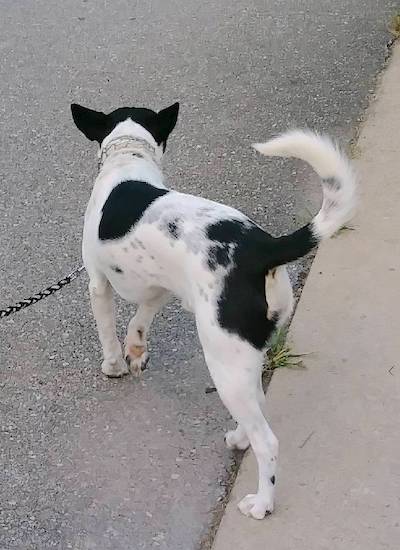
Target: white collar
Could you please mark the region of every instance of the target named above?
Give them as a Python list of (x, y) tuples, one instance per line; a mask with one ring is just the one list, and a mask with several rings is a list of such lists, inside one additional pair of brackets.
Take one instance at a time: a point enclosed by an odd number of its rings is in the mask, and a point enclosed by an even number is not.
[(98, 167), (100, 171), (107, 158), (113, 153), (117, 152), (120, 154), (129, 154), (134, 157), (143, 158), (148, 157), (159, 166), (160, 161), (156, 147), (143, 138), (126, 135), (117, 137), (111, 140), (103, 147), (99, 151)]

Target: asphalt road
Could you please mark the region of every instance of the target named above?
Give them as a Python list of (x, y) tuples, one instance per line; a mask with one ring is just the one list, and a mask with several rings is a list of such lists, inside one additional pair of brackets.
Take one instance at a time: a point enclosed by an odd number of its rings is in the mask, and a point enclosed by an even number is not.
[[(68, 107), (72, 101), (106, 110), (127, 104), (161, 108), (178, 99), (182, 105), (180, 121), (170, 143), (165, 165), (171, 186), (238, 206), (276, 234), (293, 229), (305, 220), (318, 204), (319, 190), (300, 164), (259, 159), (248, 145), (295, 124), (325, 130), (344, 141), (349, 137), (384, 59), (387, 21), (398, 2), (387, 0), (320, 0), (186, 1), (80, 0), (58, 1), (0, 0), (0, 308), (20, 299), (61, 277), (80, 262), (80, 239), (83, 215), (96, 169), (95, 148), (73, 126)], [(0, 548), (24, 550), (92, 550), (195, 550), (213, 522), (213, 510), (224, 492), (233, 458), (223, 445), (223, 432), (231, 423), (216, 394), (205, 395), (209, 380), (191, 317), (172, 304), (156, 319), (151, 341), (151, 364), (142, 379), (107, 380), (100, 372), (100, 351), (88, 303), (85, 276), (55, 296), (0, 323)], [(129, 319), (129, 307), (119, 304), (120, 334)]]

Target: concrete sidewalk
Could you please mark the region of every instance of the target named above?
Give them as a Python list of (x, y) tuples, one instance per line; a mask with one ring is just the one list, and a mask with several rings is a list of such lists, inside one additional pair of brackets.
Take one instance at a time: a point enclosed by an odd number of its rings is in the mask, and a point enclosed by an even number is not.
[(275, 373), (268, 394), (271, 426), (280, 440), (280, 463), (275, 514), (261, 522), (242, 517), (236, 507), (238, 500), (256, 487), (256, 470), (252, 452), (245, 457), (214, 544), (214, 550), (334, 550), (400, 549), (400, 333), (399, 329), (400, 287), (400, 48), (398, 44), (380, 84), (376, 100), (371, 105), (359, 139), (360, 158), (356, 162), (360, 183), (360, 205), (354, 224), (355, 231), (346, 231), (320, 248), (305, 287), (290, 330), (291, 347), (297, 352), (314, 352), (305, 358), (306, 370), (282, 370)]

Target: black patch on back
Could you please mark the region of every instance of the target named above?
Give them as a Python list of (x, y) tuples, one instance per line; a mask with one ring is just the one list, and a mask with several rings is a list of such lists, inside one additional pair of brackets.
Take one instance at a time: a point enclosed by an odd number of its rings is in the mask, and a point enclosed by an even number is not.
[(102, 217), (100, 221), (98, 234), (101, 241), (117, 239), (124, 237), (140, 219), (147, 208), (153, 201), (169, 192), (167, 189), (160, 189), (153, 186), (148, 183), (141, 181), (128, 180), (120, 183), (112, 190), (105, 203), (102, 209)]
[(180, 231), (177, 218), (175, 220), (168, 222), (167, 226), (167, 230), (170, 236), (175, 239), (178, 239), (180, 234)]
[(210, 270), (215, 271), (218, 266), (227, 267), (230, 262), (230, 256), (229, 249), (227, 244), (221, 244), (219, 245), (213, 245), (209, 248), (208, 253), (207, 263)]
[(224, 280), (224, 286), (218, 301), (218, 320), (222, 327), (250, 343), (257, 349), (263, 349), (276, 325), (277, 315), (267, 318), (268, 308), (265, 291), (265, 277), (269, 270), (297, 259), (308, 253), (318, 242), (313, 233), (311, 223), (291, 234), (277, 238), (273, 237), (249, 220), (245, 222), (234, 220), (222, 220), (207, 227), (206, 236), (212, 241), (207, 260), (209, 268), (214, 271), (218, 265), (224, 265), (227, 257), (221, 251), (229, 251), (228, 257), (230, 266)]
[(237, 243), (243, 236), (246, 232), (246, 227), (243, 222), (235, 220), (223, 220), (208, 226), (207, 231), (207, 235), (210, 240), (217, 241), (220, 243)]
[(123, 273), (122, 269), (120, 267), (116, 266), (111, 266), (111, 269), (115, 272), (121, 274)]
[(218, 301), (218, 317), (220, 326), (252, 344), (256, 349), (262, 349), (274, 328), (276, 321), (267, 319), (267, 307), (265, 291), (265, 279), (268, 269), (274, 265), (268, 266), (268, 255), (272, 257), (273, 243), (274, 239), (260, 228), (250, 222), (246, 224), (236, 220), (223, 220), (207, 227), (207, 236), (213, 243), (209, 250), (208, 263), (210, 269), (215, 270), (217, 265), (222, 265), (226, 262), (231, 263), (231, 268), (225, 277), (224, 286)]
[(207, 237), (216, 244), (214, 244), (209, 248), (208, 253), (207, 263), (210, 270), (215, 271), (218, 266), (227, 267), (231, 260), (230, 248), (232, 244), (239, 242), (245, 232), (245, 227), (243, 223), (235, 220), (224, 220), (208, 226), (207, 231)]
[(273, 475), (270, 479), (272, 485), (275, 485), (275, 475)]

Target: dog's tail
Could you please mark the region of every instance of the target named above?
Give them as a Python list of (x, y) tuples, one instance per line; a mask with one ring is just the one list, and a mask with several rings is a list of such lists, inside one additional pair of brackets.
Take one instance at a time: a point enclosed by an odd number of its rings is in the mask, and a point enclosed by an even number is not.
[(295, 260), (303, 256), (322, 241), (329, 238), (348, 222), (352, 215), (356, 201), (355, 192), (356, 187), (354, 174), (349, 161), (340, 151), (329, 138), (310, 131), (294, 130), (283, 134), (263, 144), (254, 144), (253, 147), (265, 156), (294, 157), (308, 162), (321, 178), (323, 193), (323, 202), (320, 210), (311, 222), (293, 233), (274, 240), (273, 267), (285, 264)]

